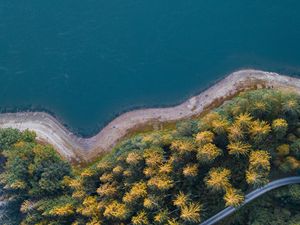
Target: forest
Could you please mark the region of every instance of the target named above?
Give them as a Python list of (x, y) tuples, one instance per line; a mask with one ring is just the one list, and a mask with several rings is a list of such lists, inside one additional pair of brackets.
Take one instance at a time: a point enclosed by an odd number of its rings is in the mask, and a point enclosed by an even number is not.
[[(62, 159), (51, 146), (37, 142), (35, 133), (28, 131), (21, 132), (14, 129), (0, 129), (0, 211), (0, 224), (12, 225), (16, 224), (29, 225), (85, 225), (120, 224), (145, 225), (149, 224), (188, 225), (199, 224), (227, 206), (237, 207), (243, 202), (245, 194), (276, 179), (300, 174), (300, 95), (291, 92), (280, 90), (263, 89), (244, 92), (202, 116), (178, 122), (174, 127), (139, 133), (123, 141), (110, 152), (88, 166), (72, 165)], [(239, 210), (236, 214), (224, 220), (223, 224), (287, 224), (291, 225), (299, 224), (300, 185), (291, 185), (271, 192)]]
[(232, 224), (233, 225), (247, 225), (245, 224), (259, 225), (263, 224), (264, 225), (298, 225), (300, 222), (300, 216), (299, 212), (300, 202), (300, 185), (291, 185), (277, 189), (278, 190), (271, 191), (248, 205), (242, 208), (234, 215), (228, 218), (224, 219), (220, 225)]

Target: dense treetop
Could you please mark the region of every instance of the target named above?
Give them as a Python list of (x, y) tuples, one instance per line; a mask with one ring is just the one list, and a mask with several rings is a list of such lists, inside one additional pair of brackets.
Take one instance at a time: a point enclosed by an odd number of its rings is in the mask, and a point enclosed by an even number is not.
[(243, 93), (201, 118), (179, 122), (175, 129), (165, 129), (139, 134), (124, 141), (110, 153), (97, 162), (85, 168), (73, 168), (61, 159), (50, 146), (37, 143), (33, 132), (21, 132), (12, 129), (0, 130), (1, 174), (2, 198), (8, 202), (4, 208), (6, 216), (2, 216), (3, 224), (50, 224), (55, 225), (71, 224), (75, 225), (126, 224), (140, 225), (153, 224), (197, 224), (213, 215), (226, 206), (238, 206), (243, 202), (245, 193), (274, 179), (300, 173), (300, 98), (297, 94), (271, 90), (257, 90)]

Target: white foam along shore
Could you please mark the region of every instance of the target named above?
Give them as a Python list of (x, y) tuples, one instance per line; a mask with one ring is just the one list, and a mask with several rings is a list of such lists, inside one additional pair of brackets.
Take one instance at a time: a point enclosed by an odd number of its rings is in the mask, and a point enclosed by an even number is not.
[(22, 130), (28, 129), (35, 131), (39, 140), (50, 144), (66, 159), (70, 161), (85, 162), (92, 160), (100, 154), (109, 151), (131, 131), (143, 126), (151, 124), (157, 124), (167, 122), (171, 122), (188, 118), (199, 114), (217, 102), (223, 101), (233, 96), (239, 92), (247, 89), (267, 87), (268, 88), (287, 88), (300, 93), (300, 79), (281, 75), (274, 73), (255, 70), (241, 70), (231, 74), (204, 91), (200, 94), (189, 99), (181, 104), (174, 107), (162, 108), (153, 108), (136, 110), (125, 113), (114, 119), (95, 136), (88, 138), (84, 138), (78, 137), (69, 131), (52, 116), (46, 113), (42, 112), (10, 113), (0, 114), (0, 128), (6, 128), (10, 127)]

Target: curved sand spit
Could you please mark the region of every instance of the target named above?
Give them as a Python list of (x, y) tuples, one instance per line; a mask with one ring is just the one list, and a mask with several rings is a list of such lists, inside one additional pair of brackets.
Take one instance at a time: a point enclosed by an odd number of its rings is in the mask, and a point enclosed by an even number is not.
[(65, 158), (70, 161), (75, 161), (79, 162), (90, 161), (102, 152), (111, 150), (115, 145), (131, 131), (141, 126), (149, 124), (154, 124), (179, 120), (191, 117), (199, 114), (217, 102), (223, 101), (243, 90), (254, 88), (268, 87), (271, 88), (286, 88), (291, 89), (300, 93), (300, 79), (294, 78), (273, 73), (255, 70), (243, 70), (232, 73), (228, 76), (200, 94), (191, 98), (178, 106), (166, 108), (155, 108), (136, 110), (125, 113), (118, 117), (112, 121), (96, 135), (90, 138), (81, 138), (76, 136), (69, 131), (53, 117), (47, 113), (39, 112), (13, 113), (8, 113), (0, 114), (0, 128), (5, 128), (10, 127), (22, 130), (28, 129), (36, 132), (39, 140), (45, 142), (52, 144), (59, 153)]

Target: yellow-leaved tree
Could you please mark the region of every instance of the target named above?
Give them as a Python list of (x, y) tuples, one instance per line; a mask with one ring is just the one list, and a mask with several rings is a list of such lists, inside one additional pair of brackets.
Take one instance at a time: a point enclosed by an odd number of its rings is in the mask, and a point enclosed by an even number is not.
[(125, 195), (123, 197), (123, 202), (128, 203), (132, 203), (138, 199), (145, 197), (147, 194), (147, 184), (143, 181), (139, 181), (141, 182), (134, 183), (131, 188), (129, 192), (125, 193)]
[(207, 186), (213, 190), (218, 191), (223, 190), (224, 192), (227, 188), (231, 187), (230, 180), (231, 176), (231, 172), (229, 169), (221, 167), (217, 167), (219, 168), (212, 168), (209, 172), (207, 176), (205, 178), (205, 182)]
[(243, 142), (237, 141), (239, 142), (233, 142), (229, 143), (229, 145), (227, 147), (228, 150), (230, 155), (233, 155), (238, 157), (240, 156), (244, 156), (248, 154), (251, 148), (251, 145)]
[(205, 164), (213, 162), (216, 158), (222, 155), (222, 150), (216, 146), (216, 145), (212, 143), (209, 143), (199, 147), (198, 150), (197, 154), (197, 158), (199, 161), (200, 162)]
[(225, 192), (224, 198), (226, 205), (226, 206), (230, 206), (237, 207), (241, 205), (241, 204), (244, 200), (244, 196), (242, 192), (241, 191), (231, 187), (226, 189), (226, 194)]
[(181, 208), (181, 211), (180, 218), (187, 222), (198, 223), (201, 221), (201, 213), (202, 205), (198, 203), (192, 202), (185, 205)]
[(271, 126), (265, 121), (256, 120), (252, 122), (249, 128), (249, 131), (251, 139), (257, 144), (258, 144), (265, 140), (270, 133), (271, 131)]
[(251, 152), (249, 158), (249, 166), (246, 172), (246, 180), (248, 184), (256, 186), (260, 186), (265, 184), (268, 182), (268, 178), (271, 167), (270, 162), (271, 157), (269, 152), (264, 150), (257, 150)]
[(148, 217), (146, 212), (145, 211), (141, 211), (137, 213), (137, 215), (132, 217), (132, 224), (135, 225), (148, 225), (149, 223)]
[(212, 143), (215, 137), (214, 133), (210, 131), (201, 131), (203, 132), (199, 132), (196, 136), (195, 139), (197, 144), (201, 145), (205, 144)]
[(288, 124), (286, 120), (282, 118), (277, 119), (273, 120), (272, 125), (272, 130), (275, 135), (278, 139), (283, 138), (285, 136), (288, 129)]
[(173, 200), (173, 204), (179, 208), (181, 208), (186, 205), (187, 205), (187, 204), (190, 200), (189, 196), (186, 194), (185, 194), (181, 191), (175, 196), (177, 197)]
[(129, 213), (128, 208), (126, 205), (115, 200), (110, 203), (106, 205), (103, 215), (108, 218), (113, 218), (121, 220), (123, 220), (127, 219)]

